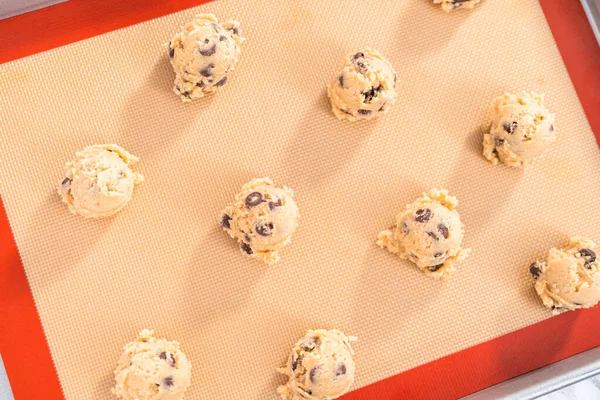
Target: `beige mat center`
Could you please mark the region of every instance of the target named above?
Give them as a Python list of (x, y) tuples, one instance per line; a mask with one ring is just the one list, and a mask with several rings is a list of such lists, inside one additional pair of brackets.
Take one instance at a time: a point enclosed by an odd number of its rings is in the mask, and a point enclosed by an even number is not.
[[(67, 399), (108, 399), (113, 370), (123, 345), (145, 327), (154, 328), (159, 336), (179, 340), (194, 364), (189, 399), (273, 399), (279, 381), (275, 368), (284, 364), (292, 344), (309, 328), (337, 328), (358, 337), (356, 388), (550, 317), (535, 295), (525, 267), (550, 247), (563, 244), (570, 235), (586, 235), (600, 242), (600, 154), (541, 10), (536, 0), (485, 1), (472, 12), (444, 13), (426, 1), (225, 1), (214, 2), (0, 66), (1, 192)], [(398, 210), (432, 187), (444, 187), (457, 197), (466, 232), (465, 245), (473, 249), (471, 257), (448, 282), (433, 280), (374, 244), (378, 232), (391, 225)], [(185, 105), (172, 92), (173, 75), (163, 44), (197, 12), (214, 12), (220, 19), (238, 18), (247, 39), (243, 46), (241, 62), (226, 86), (213, 97)], [(267, 267), (242, 256), (233, 240), (218, 228), (219, 213), (247, 180), (265, 175), (294, 189), (302, 216), (298, 230), (276, 266)], [(135, 169), (146, 177), (128, 206), (113, 219), (94, 221), (71, 215), (55, 192), (64, 175), (64, 163), (86, 145), (114, 141), (142, 159)], [(546, 93), (548, 108), (557, 113), (558, 140), (546, 156), (524, 171), (489, 164), (481, 155), (481, 137), (493, 96), (526, 88)], [(354, 124), (335, 119), (326, 98), (326, 84), (338, 74), (345, 54), (371, 45), (392, 61), (400, 80), (398, 104), (381, 121)]]

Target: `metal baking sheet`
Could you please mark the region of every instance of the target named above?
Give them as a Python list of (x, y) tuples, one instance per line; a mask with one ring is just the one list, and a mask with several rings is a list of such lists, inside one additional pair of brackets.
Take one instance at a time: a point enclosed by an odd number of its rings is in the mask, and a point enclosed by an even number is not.
[(600, 45), (600, 0), (581, 0), (581, 2), (590, 22), (592, 28), (597, 40)]
[(600, 348), (595, 348), (556, 363), (509, 380), (471, 395), (462, 398), (462, 400), (487, 400), (491, 399), (504, 400), (532, 400), (544, 395), (558, 390), (599, 374), (600, 374)]
[(6, 19), (12, 17), (29, 12), (61, 3), (68, 1), (69, 0), (0, 0), (0, 20)]

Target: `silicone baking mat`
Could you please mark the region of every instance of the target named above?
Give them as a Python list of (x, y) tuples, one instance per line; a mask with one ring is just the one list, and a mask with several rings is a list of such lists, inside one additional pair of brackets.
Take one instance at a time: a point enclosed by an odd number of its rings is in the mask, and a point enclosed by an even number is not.
[[(114, 366), (122, 345), (144, 327), (156, 329), (159, 335), (179, 340), (195, 365), (189, 398), (274, 398), (274, 389), (281, 380), (273, 370), (284, 363), (290, 347), (307, 328), (336, 327), (359, 337), (357, 388), (549, 317), (535, 297), (526, 270), (528, 263), (576, 233), (600, 240), (595, 200), (600, 194), (600, 154), (537, 1), (484, 2), (475, 11), (446, 15), (426, 2), (386, 1), (365, 9), (360, 2), (215, 2), (0, 66), (2, 139), (0, 190), (66, 398), (107, 399)], [(460, 199), (459, 210), (467, 228), (465, 243), (474, 252), (457, 274), (446, 282), (432, 280), (373, 244), (377, 233), (391, 224), (396, 212), (426, 189), (443, 186)], [(215, 12), (221, 19), (238, 18), (248, 39), (243, 48), (242, 60), (227, 86), (215, 96), (193, 104), (182, 104), (171, 92), (173, 75), (162, 44), (197, 12)], [(301, 226), (279, 264), (268, 268), (242, 257), (233, 243), (217, 226), (220, 211), (247, 179), (266, 175), (295, 189), (302, 214)], [(136, 169), (147, 178), (136, 190), (133, 201), (115, 218), (92, 222), (70, 215), (54, 193), (66, 161), (87, 144), (115, 141), (142, 158)], [(491, 166), (480, 156), (480, 143), (492, 98), (504, 92), (524, 89), (546, 92), (548, 107), (557, 113), (559, 140), (546, 156), (524, 171)], [(345, 54), (367, 46), (377, 48), (393, 62), (400, 80), (399, 102), (385, 118), (375, 123), (352, 124), (336, 120), (329, 110), (324, 87), (337, 74)]]

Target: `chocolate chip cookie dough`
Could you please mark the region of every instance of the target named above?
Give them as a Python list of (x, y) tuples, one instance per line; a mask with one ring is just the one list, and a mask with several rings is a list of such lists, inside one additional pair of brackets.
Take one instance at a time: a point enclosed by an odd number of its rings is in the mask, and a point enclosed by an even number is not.
[(281, 188), (274, 185), (269, 178), (254, 179), (243, 186), (240, 193), (236, 195), (234, 203), (226, 207), (222, 213), (220, 224), (229, 235), (238, 241), (241, 252), (251, 257), (256, 258), (268, 264), (274, 263), (280, 259), (278, 251), (291, 241), (291, 237), (297, 226), (299, 215), (298, 208), (293, 198), (293, 191), (285, 186)]
[(433, 0), (433, 4), (441, 4), (442, 9), (447, 12), (457, 9), (462, 8), (466, 8), (471, 9), (482, 0)]
[(329, 400), (338, 398), (347, 392), (353, 383), (355, 372), (355, 364), (353, 358), (354, 352), (350, 343), (358, 340), (354, 337), (348, 337), (338, 330), (309, 330), (303, 338), (299, 340), (293, 348), (285, 367), (277, 370), (289, 377), (288, 382), (278, 388), (277, 392), (283, 400)]
[(244, 39), (241, 35), (240, 24), (236, 21), (230, 20), (220, 24), (214, 14), (200, 14), (195, 17), (193, 21), (184, 26), (182, 31), (176, 34), (169, 44), (169, 58), (176, 74), (174, 92), (180, 96), (184, 102), (203, 97), (205, 93), (211, 93), (227, 83), (229, 74), (237, 63), (240, 56), (240, 46)]
[(371, 49), (366, 50), (346, 56), (345, 65), (341, 72), (328, 86), (328, 93), (334, 114), (340, 119), (346, 119), (351, 121), (372, 119), (387, 113), (391, 106), (395, 104), (397, 96), (395, 88), (397, 80), (396, 74), (391, 64), (378, 51)]
[(458, 202), (456, 198), (448, 195), (446, 190), (432, 189), (414, 202), (406, 206), (404, 210), (396, 216), (396, 226), (389, 230), (382, 231), (378, 236), (377, 244), (404, 259), (408, 259), (417, 265), (425, 274), (437, 277), (441, 277), (452, 272), (459, 263), (468, 256), (469, 250), (462, 247), (464, 228), (456, 208)]
[(67, 204), (71, 212), (87, 218), (101, 218), (115, 214), (125, 206), (131, 198), (134, 189), (134, 185), (143, 181), (143, 176), (132, 171), (130, 166), (140, 160), (116, 144), (87, 146), (83, 151), (77, 153), (74, 161), (66, 163), (66, 176), (58, 187), (58, 192), (63, 201)]
[(483, 146), (483, 156), (496, 165), (500, 161), (509, 166), (518, 167), (525, 165), (543, 154), (556, 139), (556, 133), (555, 116), (544, 107), (544, 97), (534, 92), (523, 92), (516, 95), (507, 93), (495, 99), (493, 105), (493, 119), (490, 131), (484, 135)]
[(551, 308), (556, 315), (562, 311), (593, 307), (600, 301), (600, 263), (593, 249), (595, 245), (592, 240), (581, 237), (572, 237), (566, 249), (551, 248), (546, 261), (536, 261), (530, 265), (529, 270), (535, 281), (535, 289), (545, 306)]
[(184, 353), (180, 349), (179, 342), (155, 338), (152, 330), (145, 329), (141, 332), (136, 340), (125, 345), (123, 353), (114, 372), (116, 381), (113, 391), (117, 398), (125, 400), (176, 400), (183, 399), (184, 393), (190, 384), (191, 364)]

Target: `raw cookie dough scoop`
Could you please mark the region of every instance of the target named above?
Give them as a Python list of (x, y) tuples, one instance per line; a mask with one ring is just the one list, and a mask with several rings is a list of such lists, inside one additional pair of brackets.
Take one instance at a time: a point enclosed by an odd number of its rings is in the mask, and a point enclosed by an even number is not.
[(372, 49), (365, 49), (364, 51), (348, 55), (344, 67), (339, 75), (328, 85), (328, 95), (331, 101), (332, 110), (339, 119), (346, 119), (351, 121), (372, 119), (380, 116), (388, 112), (391, 106), (395, 104), (397, 96), (395, 88), (396, 84), (396, 74), (390, 62), (383, 57), (380, 53)]
[(471, 9), (482, 0), (433, 0), (433, 4), (441, 4), (442, 9), (447, 12), (457, 9), (463, 8), (467, 9)]
[(267, 263), (273, 263), (279, 260), (278, 251), (291, 241), (291, 237), (297, 226), (299, 215), (298, 208), (293, 198), (293, 191), (286, 187), (276, 187), (269, 178), (254, 179), (242, 187), (241, 192), (237, 195), (233, 204), (226, 207), (222, 213), (220, 224), (229, 235), (238, 241), (242, 253)]
[(277, 370), (289, 377), (288, 382), (278, 388), (277, 392), (283, 400), (329, 400), (338, 398), (347, 392), (353, 383), (355, 372), (355, 364), (353, 358), (354, 352), (350, 343), (358, 340), (354, 337), (348, 337), (338, 330), (309, 330), (304, 337), (296, 343), (288, 359), (286, 367)]
[(213, 93), (220, 87), (226, 84), (229, 74), (237, 63), (240, 56), (240, 46), (244, 39), (241, 35), (240, 24), (232, 20), (220, 23), (213, 14), (200, 14), (195, 17), (193, 21), (184, 26), (181, 32), (177, 33), (169, 44), (169, 58), (176, 74), (174, 92), (180, 96), (184, 102), (203, 97), (205, 93)]
[(565, 310), (572, 310), (580, 308), (588, 308), (597, 304), (600, 300), (600, 263), (593, 249), (595, 245), (592, 240), (581, 237), (572, 237), (569, 246), (563, 249), (551, 248), (546, 261), (536, 261), (530, 265), (529, 270), (535, 280), (535, 289), (545, 306), (551, 308), (555, 314)]
[(425, 274), (440, 277), (448, 274), (454, 270), (456, 265), (468, 256), (469, 250), (462, 247), (462, 242), (464, 235), (464, 227), (456, 210), (458, 202), (456, 198), (448, 195), (446, 190), (432, 189), (414, 202), (406, 206), (404, 210), (396, 216), (396, 225), (393, 229), (382, 231), (378, 236), (377, 244), (404, 259), (408, 259), (417, 265)]
[(114, 372), (116, 384), (112, 391), (120, 400), (177, 400), (183, 399), (186, 389), (190, 386), (191, 364), (184, 353), (180, 349), (179, 342), (155, 338), (152, 330), (145, 329), (141, 332), (136, 340), (125, 345), (123, 353)]
[(59, 186), (58, 192), (62, 199), (68, 206), (71, 212), (87, 218), (100, 218), (109, 216), (118, 212), (128, 203), (132, 196), (135, 184), (143, 182), (143, 176), (132, 171), (130, 166), (140, 160), (116, 144), (87, 146), (83, 151), (77, 153), (73, 161), (66, 164), (66, 176)]
[(495, 99), (493, 107), (493, 119), (490, 131), (484, 135), (483, 146), (483, 156), (494, 164), (501, 162), (509, 166), (519, 167), (529, 163), (546, 152), (550, 145), (556, 141), (556, 133), (555, 116), (544, 107), (544, 96), (531, 92), (523, 92), (517, 95), (507, 93)]

